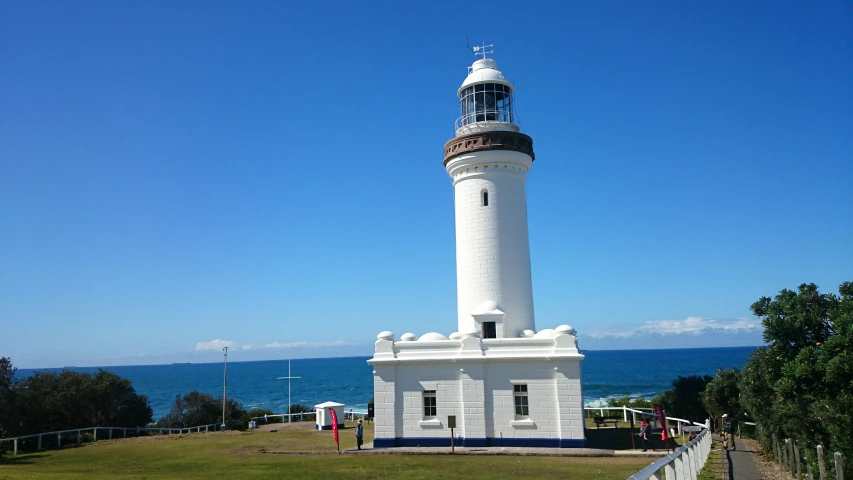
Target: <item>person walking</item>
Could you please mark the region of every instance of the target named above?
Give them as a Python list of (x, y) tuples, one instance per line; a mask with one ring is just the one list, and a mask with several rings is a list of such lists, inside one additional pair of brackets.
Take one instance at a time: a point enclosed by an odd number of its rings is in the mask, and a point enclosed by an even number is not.
[(357, 423), (355, 431), (357, 443), (357, 447), (359, 451), (360, 450), (363, 443), (363, 428), (362, 421), (360, 418), (357, 422)]
[(734, 434), (734, 428), (733, 424), (726, 413), (722, 416), (723, 426), (724, 447), (727, 451), (729, 447), (729, 443), (731, 443), (731, 449), (736, 451), (736, 446)]
[[(651, 425), (644, 420), (642, 420), (640, 432), (638, 435), (642, 438), (643, 448), (642, 452), (646, 452), (648, 448), (652, 446), (649, 438), (651, 434)], [(655, 451), (654, 447), (652, 451)]]

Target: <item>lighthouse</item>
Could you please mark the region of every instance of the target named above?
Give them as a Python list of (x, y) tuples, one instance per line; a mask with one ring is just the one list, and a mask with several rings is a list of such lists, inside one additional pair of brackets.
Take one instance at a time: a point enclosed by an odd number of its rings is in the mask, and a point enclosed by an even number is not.
[(458, 323), (458, 333), (479, 332), (483, 338), (514, 338), (522, 336), (523, 331), (535, 331), (525, 186), (527, 174), (533, 165), (534, 156), (532, 139), (518, 130), (513, 111), (513, 95), (515, 88), (497, 67), (497, 61), (487, 57), (483, 48), (483, 58), (475, 61), (457, 92), (461, 113), (455, 124), (456, 136), (445, 144), (444, 165), (453, 182), (455, 203)]
[[(375, 426), (374, 448), (451, 445), (451, 434), (456, 445), (473, 447), (502, 446), (571, 448), (585, 446), (581, 375), (582, 354), (578, 351), (577, 332), (566, 323), (536, 331), (534, 315), (526, 197), (526, 179), (535, 159), (531, 137), (520, 131), (515, 112), (515, 88), (484, 49), (475, 48), (482, 57), (474, 61), (457, 91), (460, 113), (455, 122), (455, 136), (444, 144), (443, 165), (453, 184), (456, 235), (457, 329), (448, 335), (433, 331), (418, 335), (409, 331), (398, 337), (389, 329), (376, 336), (374, 356), (367, 362), (373, 367)], [(444, 325), (441, 318), (429, 324)]]

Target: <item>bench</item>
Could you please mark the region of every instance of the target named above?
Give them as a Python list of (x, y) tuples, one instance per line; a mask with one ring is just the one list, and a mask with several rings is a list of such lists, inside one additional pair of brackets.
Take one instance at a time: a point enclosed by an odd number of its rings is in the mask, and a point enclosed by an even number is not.
[(602, 425), (606, 425), (608, 423), (613, 423), (614, 427), (618, 427), (619, 422), (624, 420), (620, 417), (607, 417), (595, 416), (593, 419), (597, 429)]

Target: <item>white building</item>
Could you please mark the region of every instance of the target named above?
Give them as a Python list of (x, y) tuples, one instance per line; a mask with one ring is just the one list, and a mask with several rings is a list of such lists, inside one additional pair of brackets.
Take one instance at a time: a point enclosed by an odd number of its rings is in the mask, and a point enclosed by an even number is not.
[(497, 62), (484, 56), (469, 67), (469, 74), (457, 92), (462, 114), (456, 123), (456, 136), (445, 144), (444, 165), (453, 182), (455, 199), (458, 315), (458, 330), (447, 337), (434, 331), (418, 337), (408, 332), (397, 341), (389, 330), (378, 334), (374, 356), (368, 363), (374, 367), (375, 425), (374, 447), (450, 445), (449, 417), (455, 417), (457, 446), (510, 446), (583, 447), (585, 443), (580, 363), (584, 356), (578, 353), (576, 333), (568, 324), (535, 332), (525, 189), (526, 175), (535, 160), (530, 136), (520, 133), (513, 116), (513, 86), (497, 68)]

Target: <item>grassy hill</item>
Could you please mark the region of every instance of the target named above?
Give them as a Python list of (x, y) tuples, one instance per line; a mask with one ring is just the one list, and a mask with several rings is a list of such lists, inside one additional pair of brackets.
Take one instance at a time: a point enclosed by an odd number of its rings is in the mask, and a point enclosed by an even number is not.
[[(0, 460), (0, 479), (150, 479), (258, 479), (273, 478), (306, 479), (349, 478), (358, 479), (465, 479), (478, 478), (501, 479), (539, 478), (588, 479), (624, 479), (650, 463), (648, 458), (589, 458), (494, 456), (376, 455), (335, 454), (336, 448), (330, 431), (314, 431), (313, 424), (298, 423), (291, 426), (282, 425), (279, 431), (229, 432), (172, 436), (143, 437), (100, 442), (70, 448), (7, 456)], [(355, 447), (354, 429), (348, 428), (340, 432), (341, 450)], [(329, 452), (327, 454), (270, 454), (263, 451)], [(372, 425), (365, 425), (365, 441), (371, 441), (373, 433)]]

